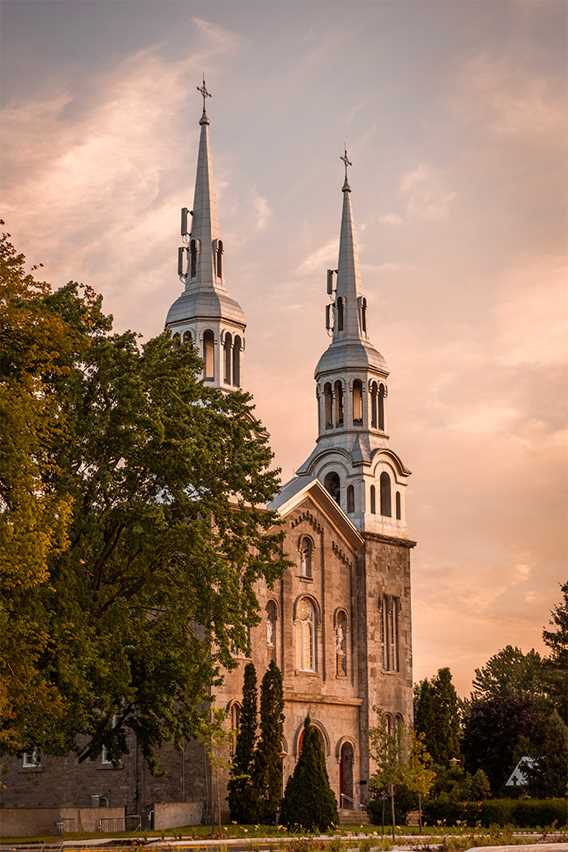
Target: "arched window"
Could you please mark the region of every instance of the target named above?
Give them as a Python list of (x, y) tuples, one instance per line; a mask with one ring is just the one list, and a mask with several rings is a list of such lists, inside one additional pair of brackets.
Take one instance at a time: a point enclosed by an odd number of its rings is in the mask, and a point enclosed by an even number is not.
[(389, 517), (392, 517), (391, 498), (391, 482), (389, 474), (387, 472), (383, 471), (380, 476), (380, 507), (381, 515)]
[(361, 320), (362, 330), (366, 335), (367, 329), (367, 301), (364, 296), (361, 302)]
[(313, 551), (314, 547), (312, 539), (307, 536), (303, 536), (300, 542), (300, 572), (302, 577), (308, 578), (312, 578), (313, 574)]
[(353, 381), (353, 425), (362, 425), (363, 419), (363, 408), (362, 385), (361, 380), (357, 379)]
[(197, 243), (195, 239), (190, 240), (190, 278), (195, 278), (197, 274)]
[(336, 381), (334, 386), (335, 394), (335, 425), (338, 427), (343, 426), (344, 420), (343, 386), (340, 380)]
[(395, 502), (396, 518), (397, 520), (401, 520), (401, 496), (399, 491), (397, 491), (395, 497)]
[(316, 671), (316, 621), (314, 605), (308, 598), (303, 598), (298, 602), (296, 614), (295, 629), (296, 653), (296, 669), (303, 671)]
[(238, 702), (234, 701), (230, 706), (229, 716), (230, 718), (231, 748), (231, 753), (235, 753), (236, 744), (240, 722), (240, 718), (241, 708)]
[(210, 330), (206, 330), (203, 335), (203, 342), (204, 352), (203, 356), (205, 372), (205, 379), (210, 380), (214, 380), (215, 376), (214, 338), (214, 333)]
[(218, 277), (222, 278), (223, 274), (223, 242), (219, 239), (217, 244), (216, 261), (216, 269)]
[(340, 479), (337, 473), (332, 471), (328, 473), (325, 477), (324, 482), (324, 486), (328, 492), (337, 503), (340, 504)]
[(342, 297), (337, 297), (337, 330), (342, 331), (344, 327), (344, 305)]
[[(321, 730), (318, 726), (312, 724), (316, 731), (319, 738), (320, 742), (321, 751), (324, 756), (324, 760), (328, 750), (326, 742)], [(297, 746), (297, 756), (299, 757), (302, 751), (305, 733), (305, 729), (303, 726), (298, 737)]]
[(383, 432), (385, 427), (384, 408), (385, 387), (382, 383), (379, 388), (378, 401), (378, 428)]
[(224, 382), (227, 384), (231, 384), (232, 360), (232, 335), (226, 332), (224, 342)]
[(173, 334), (173, 342), (176, 347), (181, 345), (181, 338), (180, 334), (177, 332)]
[(329, 429), (333, 428), (333, 406), (332, 387), (329, 382), (324, 385), (324, 404), (325, 428)]
[(371, 428), (377, 428), (378, 424), (378, 387), (376, 382), (372, 382), (371, 387)]
[(339, 610), (336, 616), (335, 625), (336, 664), (336, 674), (339, 678), (347, 676), (347, 615), (344, 610)]
[(276, 663), (277, 624), (277, 604), (272, 600), (267, 602), (266, 611), (266, 641), (270, 656), (270, 657)]
[(242, 343), (240, 336), (236, 335), (234, 339), (233, 350), (233, 371), (232, 382), (235, 387), (241, 387), (240, 367)]
[(346, 496), (347, 508), (347, 513), (354, 513), (355, 509), (354, 486), (350, 484), (347, 488)]
[(370, 511), (372, 514), (376, 514), (376, 490), (374, 485), (371, 485), (370, 490)]
[(188, 330), (183, 333), (183, 343), (186, 344), (191, 344), (192, 342), (192, 336), (191, 332)]
[(391, 714), (387, 713), (386, 715), (385, 713), (385, 725), (387, 734), (389, 737), (393, 735), (393, 720)]

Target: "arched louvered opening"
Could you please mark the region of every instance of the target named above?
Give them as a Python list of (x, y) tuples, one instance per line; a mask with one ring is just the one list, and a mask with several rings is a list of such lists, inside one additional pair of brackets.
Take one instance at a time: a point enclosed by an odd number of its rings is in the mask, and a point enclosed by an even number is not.
[(361, 303), (361, 321), (362, 329), (363, 333), (367, 334), (367, 301), (364, 296)]
[(337, 503), (340, 504), (340, 480), (339, 476), (336, 472), (332, 471), (324, 477), (324, 486), (328, 492)]
[(378, 388), (377, 383), (373, 381), (371, 385), (370, 399), (371, 403), (371, 428), (377, 428), (378, 424)]
[(391, 496), (391, 480), (389, 475), (387, 472), (383, 471), (380, 476), (380, 507), (381, 515), (388, 517), (392, 517)]
[(313, 577), (313, 559), (314, 545), (312, 539), (308, 536), (303, 536), (300, 542), (300, 572), (301, 576), (310, 579)]
[(382, 383), (379, 387), (378, 400), (378, 428), (383, 431), (385, 427), (384, 408), (385, 391), (385, 387)]
[(231, 384), (232, 367), (232, 335), (226, 332), (224, 342), (224, 382), (227, 384)]
[(376, 489), (374, 485), (371, 485), (370, 490), (370, 511), (372, 514), (376, 514)]
[(347, 508), (347, 513), (354, 513), (355, 509), (355, 505), (354, 486), (350, 484), (347, 488), (346, 496)]
[(203, 354), (205, 378), (207, 380), (215, 380), (215, 368), (214, 345), (214, 333), (210, 330), (206, 330), (203, 335)]
[(353, 381), (353, 425), (362, 425), (363, 421), (363, 393), (361, 380), (357, 379)]
[(344, 422), (344, 412), (343, 389), (342, 384), (340, 380), (336, 381), (334, 386), (335, 394), (335, 425), (338, 427), (343, 426)]
[(232, 384), (237, 387), (241, 387), (241, 358), (242, 342), (240, 336), (236, 335), (234, 339), (232, 363), (233, 367)]
[(399, 491), (397, 491), (395, 497), (395, 504), (396, 518), (397, 520), (401, 520), (401, 495)]
[(190, 257), (190, 278), (195, 278), (197, 274), (197, 243), (195, 239), (190, 240), (190, 247), (189, 251)]
[(342, 331), (344, 327), (344, 302), (342, 297), (337, 297), (337, 330)]
[(183, 343), (187, 345), (188, 344), (192, 344), (193, 341), (191, 332), (187, 329), (183, 334)]
[(180, 333), (176, 332), (177, 333), (174, 333), (172, 337), (174, 345), (177, 347), (179, 347), (181, 343), (181, 338)]
[(219, 239), (217, 244), (216, 261), (216, 268), (218, 278), (223, 278), (223, 254), (224, 250), (223, 247), (223, 242)]
[(324, 409), (325, 429), (333, 429), (333, 396), (331, 383), (327, 382), (324, 386)]

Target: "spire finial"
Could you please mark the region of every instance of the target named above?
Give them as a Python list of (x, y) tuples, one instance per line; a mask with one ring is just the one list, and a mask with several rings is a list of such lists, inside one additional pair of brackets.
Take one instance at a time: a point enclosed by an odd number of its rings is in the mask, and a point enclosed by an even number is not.
[(347, 152), (346, 145), (344, 145), (344, 155), (339, 158), (344, 163), (345, 171), (345, 175), (344, 184), (342, 188), (343, 191), (350, 191), (350, 188), (348, 180), (348, 172), (347, 170), (349, 166), (352, 166), (352, 163), (349, 158)]
[(202, 117), (200, 123), (209, 123), (206, 115), (206, 107), (205, 109), (206, 98), (211, 97), (213, 95), (207, 90), (205, 80), (204, 74), (203, 73), (202, 85), (196, 87), (197, 91), (201, 94), (203, 101), (203, 110)]

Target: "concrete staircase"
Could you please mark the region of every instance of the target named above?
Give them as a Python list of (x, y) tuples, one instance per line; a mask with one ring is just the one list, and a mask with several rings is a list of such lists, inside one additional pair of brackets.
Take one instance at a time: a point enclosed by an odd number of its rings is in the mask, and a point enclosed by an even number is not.
[(340, 824), (357, 826), (362, 825), (369, 826), (369, 818), (365, 809), (356, 810), (343, 808), (339, 810), (339, 818)]

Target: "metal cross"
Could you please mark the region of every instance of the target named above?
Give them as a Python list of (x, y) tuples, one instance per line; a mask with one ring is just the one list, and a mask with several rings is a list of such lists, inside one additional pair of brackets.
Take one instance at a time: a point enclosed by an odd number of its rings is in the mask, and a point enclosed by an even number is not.
[(207, 97), (212, 97), (212, 94), (208, 91), (206, 87), (204, 75), (203, 76), (202, 86), (197, 86), (196, 89), (201, 95), (203, 99), (203, 111), (205, 114), (205, 102)]
[(347, 170), (348, 166), (352, 166), (352, 162), (349, 160), (346, 147), (345, 147), (344, 151), (344, 155), (340, 157), (340, 160), (344, 163), (345, 169), (345, 180), (347, 183)]

